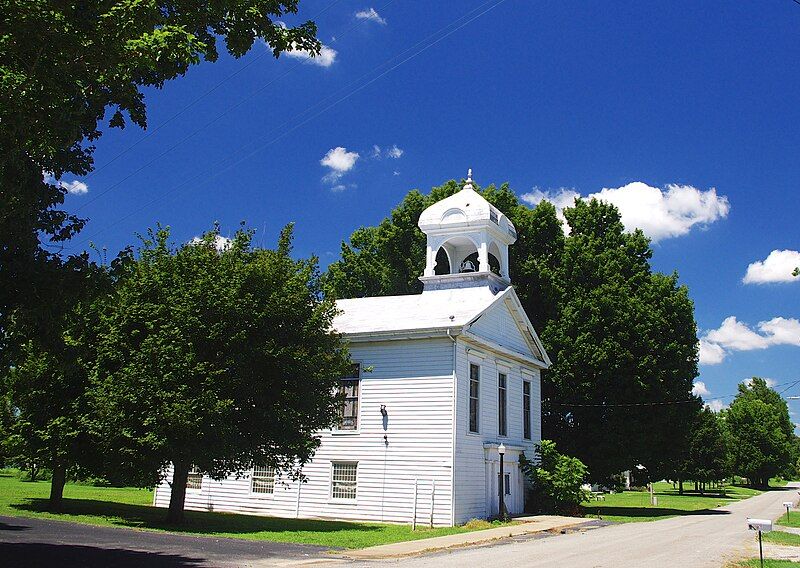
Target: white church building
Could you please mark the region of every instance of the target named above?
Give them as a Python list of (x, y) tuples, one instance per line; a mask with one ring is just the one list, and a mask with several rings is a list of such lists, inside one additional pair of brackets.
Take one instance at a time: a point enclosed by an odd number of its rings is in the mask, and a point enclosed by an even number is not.
[[(346, 397), (339, 426), (319, 433), (322, 442), (312, 461), (304, 466), (305, 483), (284, 479), (270, 468), (258, 468), (241, 477), (216, 481), (198, 474), (190, 474), (185, 508), (290, 517), (429, 524), (448, 526), (499, 514), (499, 446), (504, 445), (504, 501), (510, 514), (523, 512), (524, 480), (518, 466), (521, 452), (532, 458), (534, 446), (541, 438), (541, 400), (540, 371), (551, 363), (510, 282), (508, 247), (518, 239), (512, 222), (474, 190), (470, 174), (463, 189), (423, 211), (418, 225), (428, 238), (422, 294), (340, 300), (334, 326), (347, 340), (354, 365), (352, 375), (341, 381)], [(154, 505), (167, 508), (171, 490), (166, 480), (155, 489)]]

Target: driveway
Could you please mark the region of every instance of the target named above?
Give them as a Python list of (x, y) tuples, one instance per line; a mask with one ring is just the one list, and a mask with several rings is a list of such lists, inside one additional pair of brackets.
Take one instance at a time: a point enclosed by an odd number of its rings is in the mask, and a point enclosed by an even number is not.
[(615, 525), (587, 531), (534, 540), (513, 541), (492, 546), (457, 550), (415, 558), (384, 562), (404, 568), (429, 568), (487, 566), (494, 568), (546, 567), (593, 568), (659, 568), (721, 568), (728, 560), (758, 555), (755, 534), (747, 530), (745, 519), (749, 517), (775, 519), (783, 513), (782, 502), (791, 500), (797, 503), (797, 487), (789, 487), (773, 491), (711, 511), (659, 521)]
[(45, 567), (73, 568), (140, 567), (171, 568), (287, 566), (329, 557), (326, 547), (224, 538), (202, 537), (118, 528), (92, 526), (68, 522), (0, 516), (0, 566), (12, 568)]

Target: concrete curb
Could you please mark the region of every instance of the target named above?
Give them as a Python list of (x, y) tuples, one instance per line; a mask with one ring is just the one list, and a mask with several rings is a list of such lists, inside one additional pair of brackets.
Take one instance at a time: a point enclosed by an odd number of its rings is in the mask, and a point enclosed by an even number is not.
[(369, 560), (395, 558), (425, 554), (438, 551), (468, 546), (488, 544), (503, 539), (535, 533), (560, 531), (568, 528), (573, 529), (593, 522), (593, 519), (549, 516), (540, 517), (525, 517), (526, 521), (519, 524), (445, 536), (389, 544), (354, 550), (333, 553), (334, 555), (353, 560)]

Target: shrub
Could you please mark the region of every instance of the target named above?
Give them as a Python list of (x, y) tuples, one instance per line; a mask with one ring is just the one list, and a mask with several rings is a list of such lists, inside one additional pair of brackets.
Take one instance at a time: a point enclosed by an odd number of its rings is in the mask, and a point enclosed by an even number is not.
[(534, 459), (529, 461), (523, 454), (520, 459), (520, 468), (532, 486), (529, 500), (534, 508), (535, 512), (552, 512), (564, 514), (576, 515), (580, 514), (580, 503), (589, 498), (589, 492), (583, 486), (589, 470), (578, 458), (567, 456), (557, 451), (555, 442), (543, 439), (536, 447)]

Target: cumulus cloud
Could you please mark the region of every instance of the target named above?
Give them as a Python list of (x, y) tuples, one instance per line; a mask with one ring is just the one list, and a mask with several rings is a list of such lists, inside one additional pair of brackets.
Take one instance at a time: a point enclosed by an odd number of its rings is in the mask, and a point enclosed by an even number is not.
[(66, 190), (68, 194), (79, 195), (83, 195), (89, 192), (89, 186), (84, 182), (77, 180), (73, 180), (68, 182), (56, 180), (53, 174), (49, 172), (43, 172), (44, 179), (45, 183), (57, 185), (57, 186)]
[(743, 281), (746, 284), (755, 284), (800, 281), (800, 278), (793, 275), (794, 270), (800, 266), (800, 252), (791, 250), (773, 250), (765, 260), (751, 263), (747, 268)]
[(723, 400), (718, 399), (714, 399), (709, 401), (706, 405), (710, 410), (717, 413), (729, 406), (722, 401)]
[(692, 394), (696, 396), (709, 396), (710, 392), (703, 381), (696, 381), (693, 383)]
[[(217, 250), (221, 252), (231, 247), (233, 240), (229, 238), (225, 237), (221, 235), (216, 235), (214, 239), (214, 246)], [(198, 244), (202, 242), (202, 237), (196, 235), (191, 241), (192, 244)]]
[(388, 148), (384, 150), (380, 146), (375, 144), (372, 148), (370, 155), (371, 158), (378, 159), (385, 157), (394, 159), (398, 159), (403, 156), (404, 150), (400, 148), (395, 144)]
[[(775, 387), (777, 383), (778, 382), (773, 379), (769, 378), (764, 378), (764, 380), (766, 384), (769, 388), (773, 388)], [(745, 380), (741, 382), (743, 383), (748, 386), (748, 387), (752, 385), (753, 379), (752, 377)]]
[(287, 57), (304, 60), (304, 63), (327, 68), (334, 64), (338, 53), (336, 50), (326, 45), (322, 45), (319, 55), (312, 55), (309, 51), (301, 49), (283, 52)]
[(731, 352), (742, 351), (760, 350), (773, 346), (783, 345), (800, 346), (800, 319), (777, 317), (770, 320), (760, 322), (753, 328), (742, 322), (738, 321), (735, 316), (730, 316), (724, 320), (719, 328), (708, 331), (700, 338), (700, 363), (707, 365), (720, 364)]
[[(728, 215), (730, 207), (727, 197), (718, 195), (714, 188), (703, 191), (689, 185), (669, 184), (663, 189), (650, 186), (642, 182), (633, 182), (617, 188), (604, 188), (598, 192), (587, 195), (586, 199), (596, 198), (614, 205), (619, 209), (623, 223), (629, 232), (639, 228), (654, 241), (685, 235), (695, 226), (703, 227)], [(556, 206), (563, 222), (562, 208), (572, 206), (575, 198), (584, 198), (576, 190), (564, 187), (554, 191), (544, 191), (536, 189), (522, 196), (523, 200), (534, 205), (543, 200), (548, 200)]]
[(329, 168), (329, 172), (323, 177), (323, 181), (334, 184), (346, 173), (352, 169), (359, 157), (358, 152), (349, 152), (343, 147), (338, 147), (330, 149), (320, 161), (321, 166)]
[(362, 20), (372, 21), (382, 25), (386, 25), (387, 23), (386, 19), (380, 16), (378, 12), (374, 8), (370, 7), (369, 9), (365, 9), (357, 12), (355, 15), (356, 18)]

